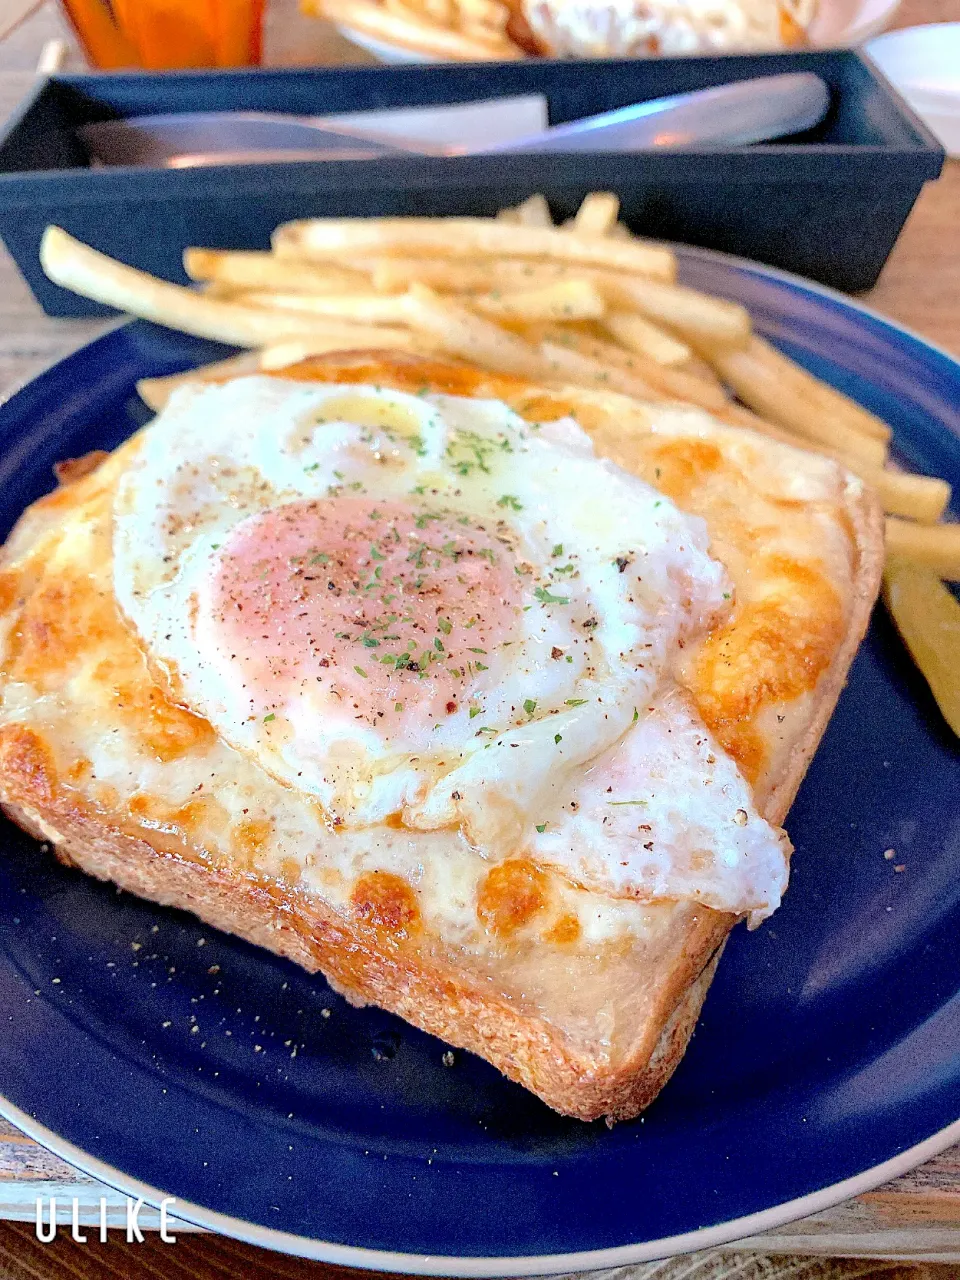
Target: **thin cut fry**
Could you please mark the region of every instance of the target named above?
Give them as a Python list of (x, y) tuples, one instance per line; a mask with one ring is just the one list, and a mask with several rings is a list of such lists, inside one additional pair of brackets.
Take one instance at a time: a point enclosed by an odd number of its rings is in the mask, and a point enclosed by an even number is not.
[(382, 295), (374, 292), (317, 295), (292, 293), (280, 293), (256, 290), (243, 293), (236, 300), (246, 305), (323, 317), (328, 320), (337, 318), (365, 324), (402, 324), (406, 318), (403, 295)]
[(830, 415), (819, 401), (809, 396), (806, 380), (794, 379), (788, 374), (794, 367), (787, 361), (788, 371), (786, 377), (778, 362), (774, 367), (752, 340), (747, 350), (714, 350), (709, 359), (721, 376), (747, 405), (760, 414), (810, 440), (843, 453), (846, 457), (880, 467), (886, 459), (886, 445), (880, 440), (865, 436)]
[(672, 280), (676, 267), (674, 256), (669, 249), (637, 241), (623, 242), (607, 237), (587, 236), (558, 228), (514, 226), (483, 218), (397, 218), (369, 219), (331, 218), (286, 223), (274, 233), (274, 249), (283, 256), (302, 256), (325, 259), (343, 254), (370, 253), (425, 254), (468, 259), (480, 256), (530, 257), (604, 267), (623, 272)]
[(650, 321), (635, 312), (614, 309), (609, 311), (603, 320), (603, 325), (618, 342), (625, 347), (665, 365), (672, 366), (683, 365), (694, 357), (690, 347)]
[(594, 192), (585, 197), (573, 220), (573, 229), (579, 233), (591, 235), (607, 235), (617, 223), (620, 205), (619, 199), (615, 194), (607, 192)]
[(405, 299), (408, 323), (432, 337), (447, 353), (462, 357), (486, 369), (536, 380), (545, 376), (547, 366), (540, 354), (526, 342), (452, 300), (440, 298), (424, 286), (414, 284)]
[(381, 257), (369, 260), (373, 286), (379, 291), (393, 291), (406, 290), (412, 283), (420, 283), (437, 290), (456, 293), (488, 290), (495, 285), (491, 262), (482, 260), (476, 263), (440, 258)]
[(923, 525), (890, 516), (886, 521), (886, 545), (888, 555), (928, 569), (941, 578), (953, 581), (960, 581), (960, 524), (950, 523)]
[(523, 56), (523, 52), (504, 35), (491, 31), (482, 38), (476, 34), (470, 37), (461, 32), (439, 25), (408, 10), (403, 13), (391, 13), (373, 0), (301, 0), (302, 11), (352, 28), (381, 40), (447, 59), (472, 61), (495, 60), (515, 60)]
[(960, 604), (935, 574), (904, 561), (892, 560), (887, 565), (884, 577), (884, 597), (896, 625), (917, 666), (927, 682), (945, 719), (954, 733), (960, 736)]
[(287, 340), (263, 348), (260, 353), (261, 368), (266, 371), (276, 371), (311, 357), (343, 351), (398, 351), (427, 356), (443, 355), (443, 348), (423, 334), (385, 327), (370, 327), (362, 330), (359, 326), (341, 325), (331, 332)]
[(606, 304), (595, 288), (587, 281), (573, 279), (531, 290), (497, 292), (471, 298), (470, 306), (493, 318), (516, 319), (536, 322), (543, 320), (567, 321), (600, 318), (604, 313)]
[(510, 14), (509, 8), (497, 0), (455, 0), (455, 9), (459, 10), (461, 22), (464, 26), (468, 21), (500, 31), (505, 30)]
[(457, 7), (453, 0), (420, 0), (420, 5), (426, 18), (442, 26), (452, 27), (457, 25)]
[(140, 379), (136, 385), (137, 393), (154, 412), (159, 412), (166, 404), (173, 392), (181, 386), (217, 382), (246, 374), (253, 374), (261, 371), (260, 353), (256, 351), (245, 351), (238, 355), (178, 374), (162, 377)]
[(708, 382), (684, 371), (661, 365), (647, 357), (623, 349), (613, 344), (571, 330), (552, 333), (551, 337), (560, 345), (569, 345), (582, 354), (604, 366), (617, 369), (628, 378), (636, 379), (654, 391), (655, 398), (686, 401), (712, 412), (722, 411), (726, 407), (727, 398), (720, 384)]
[(552, 228), (554, 224), (546, 199), (543, 195), (538, 193), (532, 195), (522, 202), (516, 209), (518, 226)]
[(310, 318), (269, 311), (205, 297), (199, 293), (155, 278), (146, 273), (118, 262), (76, 240), (60, 228), (49, 226), (45, 231), (41, 242), (40, 261), (48, 277), (61, 286), (105, 304), (180, 331), (238, 346), (252, 347), (316, 331), (317, 323)]
[(669, 332), (675, 340), (678, 335), (692, 344), (702, 344), (710, 348), (718, 346), (745, 346), (750, 337), (751, 325), (749, 314), (743, 307), (681, 286), (578, 264), (519, 258), (493, 258), (487, 268), (491, 278), (485, 286), (475, 285), (465, 269), (463, 277), (458, 278), (452, 273), (458, 264), (450, 263), (449, 284), (437, 285), (454, 291), (493, 286), (504, 289), (545, 287), (558, 281), (575, 279), (591, 281), (614, 309), (641, 315)]
[(902, 517), (927, 525), (934, 525), (942, 516), (951, 499), (951, 486), (942, 479), (886, 469), (875, 469), (868, 467), (854, 467), (862, 479), (876, 489), (887, 514)]
[(892, 434), (890, 427), (842, 393), (824, 383), (803, 369), (759, 336), (753, 336), (752, 349), (757, 359), (766, 363), (771, 370), (808, 399), (820, 406), (823, 413), (866, 437), (888, 443)]
[(280, 259), (268, 252), (214, 250), (188, 247), (184, 252), (184, 268), (191, 279), (200, 282), (208, 281), (244, 289), (257, 288), (324, 293), (333, 292), (344, 293), (369, 288), (369, 276), (337, 266), (320, 266), (315, 263)]
[(619, 308), (638, 311), (648, 319), (666, 326), (695, 345), (701, 344), (711, 347), (743, 347), (751, 335), (751, 321), (748, 311), (739, 304), (716, 298), (682, 286), (605, 273), (602, 278), (593, 277), (610, 303)]
[(663, 399), (662, 395), (653, 387), (642, 379), (566, 346), (546, 341), (540, 344), (539, 351), (550, 369), (546, 379), (553, 385), (584, 387), (618, 392), (638, 399), (657, 402)]

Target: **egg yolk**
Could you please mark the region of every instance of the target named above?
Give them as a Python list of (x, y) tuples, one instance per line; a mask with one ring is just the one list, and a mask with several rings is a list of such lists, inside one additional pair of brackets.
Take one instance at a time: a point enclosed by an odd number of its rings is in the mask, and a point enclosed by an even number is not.
[(344, 711), (358, 705), (378, 722), (406, 713), (434, 723), (457, 711), (490, 668), (493, 651), (507, 639), (520, 610), (520, 582), (514, 552), (481, 522), (449, 511), (414, 508), (401, 501), (337, 497), (293, 502), (249, 517), (234, 528), (213, 562), (207, 597), (202, 603), (217, 634), (219, 646), (248, 692), (252, 714), (270, 718), (300, 690), (326, 694)]

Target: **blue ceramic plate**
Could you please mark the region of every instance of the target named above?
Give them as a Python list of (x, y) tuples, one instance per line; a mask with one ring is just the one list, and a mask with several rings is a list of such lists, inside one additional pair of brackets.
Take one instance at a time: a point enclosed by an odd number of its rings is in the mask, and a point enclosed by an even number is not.
[[(797, 848), (786, 904), (758, 933), (735, 930), (691, 1046), (672, 1082), (640, 1121), (608, 1128), (562, 1119), (477, 1058), (461, 1053), (445, 1067), (442, 1044), (380, 1011), (351, 1009), (318, 979), (255, 948), (64, 869), (11, 825), (0, 834), (0, 1111), (68, 1160), (107, 1182), (155, 1201), (175, 1195), (176, 1215), (261, 1244), (342, 1263), (447, 1275), (515, 1275), (608, 1266), (716, 1244), (801, 1216), (882, 1182), (960, 1137), (960, 752), (881, 610), (792, 812), (788, 826)], [(960, 484), (960, 367), (946, 355), (833, 294), (763, 268), (704, 252), (682, 250), (683, 276), (691, 284), (747, 303), (761, 330), (820, 376), (850, 393), (893, 425), (904, 461)], [(53, 368), (0, 408), (0, 489), (4, 532), (25, 505), (50, 487), (54, 460), (120, 442), (148, 416), (133, 390), (136, 377), (174, 372), (222, 353), (138, 322), (111, 333)]]

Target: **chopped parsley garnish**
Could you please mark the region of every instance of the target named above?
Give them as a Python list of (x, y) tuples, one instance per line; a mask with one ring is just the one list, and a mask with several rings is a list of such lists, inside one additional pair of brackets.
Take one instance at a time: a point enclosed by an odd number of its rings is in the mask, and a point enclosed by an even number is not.
[(504, 494), (498, 500), (497, 505), (501, 507), (508, 507), (515, 511), (521, 511), (523, 507), (516, 495), (510, 494)]
[(354, 667), (355, 672), (363, 678), (368, 678), (366, 672), (363, 668), (356, 664)]
[(270, 723), (276, 719), (275, 713), (269, 713), (263, 717), (263, 723)]
[(544, 833), (546, 828), (546, 822), (541, 824), (536, 824), (536, 829), (538, 833)]
[(575, 707), (583, 705), (589, 700), (586, 699), (569, 699), (564, 701), (566, 706)]
[(607, 801), (608, 805), (615, 806), (648, 806), (648, 800), (638, 799), (631, 799), (633, 800), (615, 801)]
[(537, 704), (536, 700), (528, 698), (524, 701), (523, 706), (524, 710), (529, 717), (532, 717), (536, 710)]
[(469, 718), (472, 719), (481, 713), (481, 708), (476, 706), (471, 706), (469, 709)]
[(639, 713), (636, 707), (634, 709), (632, 723), (636, 723), (639, 718)]
[(442, 617), (438, 617), (438, 628), (443, 634), (448, 635), (451, 633), (452, 625), (448, 619)]
[(554, 546), (552, 552), (552, 557), (558, 557), (563, 555), (563, 543), (559, 543)]
[(566, 605), (569, 604), (569, 597), (554, 595), (546, 588), (542, 587), (537, 587), (534, 592), (535, 598), (542, 603)]
[(556, 733), (554, 738), (555, 744), (559, 744), (562, 740), (562, 734)]

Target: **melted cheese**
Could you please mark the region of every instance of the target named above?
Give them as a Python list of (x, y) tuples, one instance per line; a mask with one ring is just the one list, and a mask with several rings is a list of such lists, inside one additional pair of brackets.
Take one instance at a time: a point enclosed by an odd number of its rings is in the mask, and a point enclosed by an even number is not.
[[(116, 606), (111, 585), (111, 501), (118, 477), (139, 447), (134, 440), (95, 473), (35, 504), (11, 541), (0, 578), (0, 642), (3, 646), (0, 735), (30, 731), (50, 754), (59, 787), (100, 814), (104, 822), (144, 838), (161, 850), (226, 866), (321, 896), (344, 916), (407, 937), (436, 936), (478, 958), (496, 956), (500, 975), (546, 991), (554, 971), (549, 956), (612, 957), (626, 946), (654, 951), (669, 938), (678, 907), (627, 900), (574, 884), (562, 859), (544, 848), (491, 867), (450, 830), (411, 832), (398, 825), (336, 834), (321, 805), (275, 781), (219, 737), (206, 721), (181, 707), (149, 664)], [(574, 412), (603, 454), (631, 468), (708, 523), (714, 553), (725, 565), (735, 586), (732, 615), (685, 655), (681, 673), (700, 714), (750, 775), (761, 798), (776, 783), (783, 760), (806, 725), (811, 698), (830, 663), (848, 618), (855, 554), (845, 516), (849, 479), (833, 464), (717, 425), (700, 413), (641, 409), (614, 398), (543, 396), (501, 379), (495, 390), (535, 422)], [(446, 389), (469, 393), (479, 381), (469, 370), (445, 371)], [(400, 363), (380, 381), (423, 381), (423, 370)], [(330, 363), (322, 371), (332, 380), (357, 378), (357, 365)], [(537, 965), (523, 969), (517, 956), (533, 954)]]

